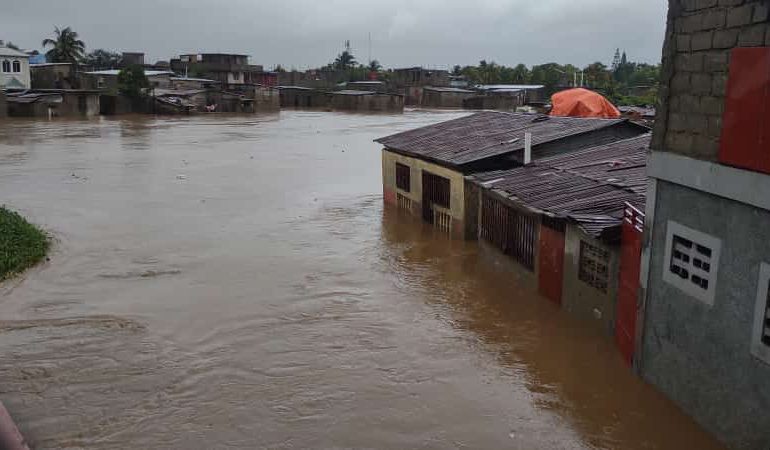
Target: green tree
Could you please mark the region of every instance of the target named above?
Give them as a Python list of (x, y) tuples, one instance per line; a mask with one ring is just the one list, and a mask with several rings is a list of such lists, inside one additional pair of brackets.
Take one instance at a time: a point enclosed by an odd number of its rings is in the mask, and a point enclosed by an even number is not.
[(148, 88), (150, 84), (146, 76), (142, 67), (138, 65), (133, 65), (121, 70), (118, 74), (118, 89), (121, 94), (131, 98), (140, 98), (143, 94), (143, 89)]
[(55, 39), (46, 38), (42, 42), (43, 48), (50, 47), (52, 48), (46, 52), (46, 57), (49, 62), (65, 62), (77, 65), (83, 57), (85, 50), (85, 44), (82, 40), (78, 39), (78, 34), (69, 27), (61, 29), (56, 26), (54, 31)]
[(378, 60), (375, 59), (370, 62), (368, 66), (368, 70), (371, 72), (379, 72), (382, 68), (382, 67)]
[(91, 66), (95, 69), (109, 69), (119, 66), (122, 60), (122, 56), (118, 53), (102, 49), (97, 49), (85, 55), (82, 61), (86, 65)]
[(525, 64), (519, 64), (512, 69), (512, 79), (509, 81), (514, 84), (528, 84), (531, 75), (529, 70)]

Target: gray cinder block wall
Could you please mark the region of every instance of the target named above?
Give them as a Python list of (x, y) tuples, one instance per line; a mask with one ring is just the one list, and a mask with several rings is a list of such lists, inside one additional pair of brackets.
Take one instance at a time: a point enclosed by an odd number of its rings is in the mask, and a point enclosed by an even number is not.
[[(770, 445), (770, 363), (756, 356), (752, 349), (759, 297), (761, 263), (770, 263), (770, 175), (722, 166), (718, 161), (730, 53), (733, 48), (770, 46), (769, 2), (765, 0), (670, 0), (659, 102), (648, 169), (651, 179), (648, 201), (642, 276), (641, 344), (638, 348), (637, 367), (643, 377), (661, 390), (703, 426), (731, 448), (768, 450)], [(711, 305), (663, 279), (672, 262), (666, 258), (668, 231), (676, 229), (672, 222), (719, 239), (721, 252), (713, 279), (714, 297)]]
[(670, 0), (666, 34), (663, 52), (660, 99), (654, 130), (652, 148), (658, 151), (668, 151), (696, 158), (715, 161), (717, 157), (729, 63), (730, 51), (736, 47), (753, 47), (770, 46), (770, 34), (768, 30), (768, 19), (770, 11), (770, 0)]

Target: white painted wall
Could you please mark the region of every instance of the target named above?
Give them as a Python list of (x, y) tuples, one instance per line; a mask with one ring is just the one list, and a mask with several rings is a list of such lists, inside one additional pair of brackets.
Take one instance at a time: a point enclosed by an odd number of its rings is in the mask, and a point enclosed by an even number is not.
[[(8, 86), (12, 79), (15, 79), (21, 83), (25, 88), (29, 89), (31, 86), (31, 81), (29, 59), (28, 57), (4, 56), (0, 56), (0, 87)], [(13, 62), (17, 60), (20, 64), (20, 72), (13, 72)], [(7, 61), (10, 66), (10, 72), (3, 71), (3, 61)]]

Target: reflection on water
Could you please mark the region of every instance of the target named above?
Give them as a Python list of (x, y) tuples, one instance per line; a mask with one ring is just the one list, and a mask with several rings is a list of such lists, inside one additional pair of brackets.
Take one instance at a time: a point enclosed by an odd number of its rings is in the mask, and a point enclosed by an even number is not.
[(399, 448), (638, 449), (719, 448), (664, 398), (627, 372), (610, 342), (537, 296), (530, 276), (498, 253), (472, 243), (449, 241), (414, 219), (382, 207), (379, 152), (373, 138), (459, 115), (417, 112), (388, 116), (293, 112), (264, 116), (213, 116), (160, 119), (142, 117), (84, 122), (13, 121), (0, 124), (0, 191), (5, 202), (54, 232), (57, 242), (51, 262), (0, 288), (0, 395), (35, 448)]

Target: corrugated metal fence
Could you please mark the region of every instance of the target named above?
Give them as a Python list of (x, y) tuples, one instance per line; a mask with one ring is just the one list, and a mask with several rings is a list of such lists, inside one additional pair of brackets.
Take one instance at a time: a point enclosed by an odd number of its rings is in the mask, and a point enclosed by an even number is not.
[(538, 222), (536, 217), (525, 213), (504, 204), (491, 196), (485, 191), (482, 198), (482, 213), (481, 236), (507, 254), (511, 256), (529, 270), (534, 271), (535, 265), (535, 255), (538, 231)]

